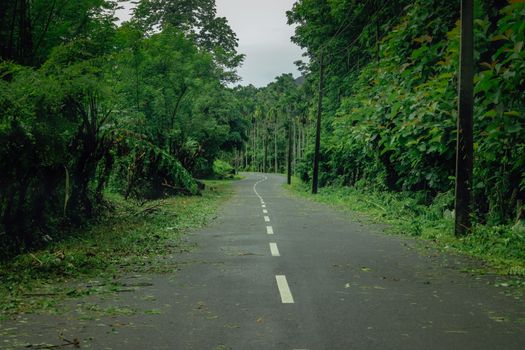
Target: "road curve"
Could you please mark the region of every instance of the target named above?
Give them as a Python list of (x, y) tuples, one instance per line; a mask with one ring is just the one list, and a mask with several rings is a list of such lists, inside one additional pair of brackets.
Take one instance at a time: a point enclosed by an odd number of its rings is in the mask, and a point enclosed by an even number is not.
[(131, 316), (124, 321), (133, 325), (119, 328), (116, 334), (89, 323), (76, 327), (78, 336), (92, 336), (92, 349), (415, 349), (525, 349), (525, 310), (523, 300), (503, 295), (502, 289), (486, 284), (497, 277), (471, 275), (463, 272), (470, 262), (467, 258), (439, 254), (415, 248), (419, 243), (408, 238), (384, 235), (376, 228), (353, 221), (345, 214), (320, 204), (294, 197), (283, 189), (284, 176), (250, 173), (241, 181), (235, 182), (233, 198), (224, 205), (215, 221), (208, 227), (190, 235), (189, 240), (199, 247), (193, 252), (172, 257), (181, 261), (182, 270), (171, 276), (151, 276), (152, 286), (139, 293), (120, 295), (120, 304), (142, 307), (145, 294), (155, 299), (161, 312), (156, 315)]

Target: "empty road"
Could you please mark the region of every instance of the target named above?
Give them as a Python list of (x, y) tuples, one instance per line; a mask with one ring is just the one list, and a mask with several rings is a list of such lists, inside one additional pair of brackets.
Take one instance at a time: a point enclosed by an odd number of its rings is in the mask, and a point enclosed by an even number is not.
[(26, 339), (36, 342), (54, 342), (60, 332), (66, 337), (78, 337), (85, 347), (98, 349), (398, 349), (525, 349), (525, 307), (519, 290), (494, 287), (503, 277), (473, 275), (465, 272), (474, 262), (464, 257), (439, 254), (432, 250), (418, 249), (422, 244), (408, 238), (381, 234), (378, 226), (360, 224), (342, 212), (289, 194), (283, 188), (284, 176), (245, 173), (246, 179), (234, 183), (234, 195), (221, 209), (216, 220), (206, 228), (187, 236), (199, 248), (170, 258), (180, 260), (181, 269), (173, 274), (146, 276), (149, 283), (134, 293), (120, 293), (117, 299), (96, 301), (101, 304), (126, 306), (138, 309), (155, 309), (159, 312), (82, 321), (74, 314), (64, 317), (36, 316), (28, 323), (40, 322), (39, 331), (31, 332), (28, 324)]

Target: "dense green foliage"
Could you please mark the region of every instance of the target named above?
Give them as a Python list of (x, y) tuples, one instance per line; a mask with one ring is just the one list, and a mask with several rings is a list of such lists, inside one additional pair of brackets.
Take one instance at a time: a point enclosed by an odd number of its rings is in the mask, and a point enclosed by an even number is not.
[[(237, 39), (224, 18), (217, 17), (214, 0), (190, 1), (140, 1), (132, 20), (119, 27), (115, 24), (116, 1), (96, 0), (71, 1), (67, 0), (9, 0), (0, 4), (0, 238), (0, 258), (61, 238), (59, 227), (80, 224), (106, 210), (103, 193), (108, 188), (128, 196), (150, 199), (160, 198), (167, 194), (198, 194), (198, 187), (194, 178), (212, 174), (214, 159), (240, 148), (245, 140), (245, 126), (237, 96), (225, 85), (236, 80), (235, 68), (243, 59), (236, 51)], [(190, 27), (197, 12), (199, 28)]]
[[(300, 64), (306, 76), (302, 99), (310, 104), (302, 113), (312, 121), (316, 111), (315, 94), (307, 92), (317, 89), (320, 56), (324, 55), (326, 82), (324, 89), (320, 185), (367, 186), (372, 189), (411, 193), (423, 204), (430, 204), (444, 193), (452, 193), (454, 186), (457, 103), (457, 82), (459, 51), (459, 1), (430, 0), (398, 1), (300, 0), (288, 13), (289, 23), (297, 25), (293, 40), (306, 50), (310, 62)], [(525, 199), (525, 52), (525, 4), (521, 1), (478, 0), (476, 4), (475, 37), (476, 55), (475, 100), (475, 170), (474, 201), (476, 218), (479, 223), (502, 224), (512, 223), (523, 218), (523, 203)], [(306, 151), (296, 170), (303, 180), (310, 180), (314, 139), (310, 138)], [(453, 195), (447, 195), (447, 209), (453, 209)]]

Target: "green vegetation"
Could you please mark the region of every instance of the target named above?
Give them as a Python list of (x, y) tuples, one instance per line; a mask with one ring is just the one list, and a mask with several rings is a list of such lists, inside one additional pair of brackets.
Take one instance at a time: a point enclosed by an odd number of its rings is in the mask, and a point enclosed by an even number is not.
[(222, 179), (233, 178), (235, 175), (235, 169), (228, 163), (219, 159), (218, 159), (214, 161), (213, 166), (213, 172), (217, 178)]
[(195, 178), (212, 176), (213, 161), (222, 157), (228, 160), (232, 153), (241, 147), (246, 137), (242, 110), (234, 90), (226, 86), (237, 80), (235, 70), (244, 57), (236, 52), (237, 39), (224, 18), (216, 17), (215, 1), (201, 0), (139, 0), (132, 19), (118, 27), (113, 14), (119, 3), (115, 0), (6, 0), (0, 7), (0, 261), (59, 241), (71, 227), (77, 227), (106, 214), (105, 192), (120, 193), (127, 199), (158, 199), (173, 195), (196, 195), (199, 191)]
[[(525, 3), (520, 0), (475, 0), (475, 81), (474, 139), (473, 232), (462, 240), (453, 240), (449, 217), (454, 216), (454, 199), (460, 22), (459, 1), (437, 0), (354, 1), (350, 0), (298, 0), (287, 14), (289, 23), (296, 26), (293, 41), (305, 50), (308, 61), (298, 63), (305, 77), (294, 84), (290, 77), (282, 76), (267, 87), (254, 92), (251, 106), (252, 127), (246, 147), (244, 166), (250, 169), (284, 171), (284, 161), (274, 166), (274, 159), (286, 160), (287, 128), (292, 125), (293, 173), (306, 183), (311, 182), (321, 54), (324, 62), (325, 82), (323, 89), (320, 162), (320, 187), (327, 186), (320, 198), (327, 200), (341, 200), (357, 210), (368, 210), (398, 222), (400, 231), (436, 240), (494, 261), (501, 259), (521, 272), (525, 247), (525, 98)], [(390, 212), (397, 213), (401, 210), (404, 214), (397, 219)]]
[[(304, 0), (297, 3), (289, 14), (289, 22), (298, 24), (294, 40), (306, 49), (311, 58), (309, 79), (314, 83), (317, 78), (317, 60), (321, 46), (326, 54), (326, 80), (321, 158), (321, 184), (345, 185), (352, 186), (362, 181), (379, 190), (414, 193), (422, 191), (427, 194), (427, 204), (433, 203), (434, 198), (453, 189), (454, 183), (457, 106), (457, 87), (459, 35), (459, 2), (437, 0), (380, 2), (375, 0), (359, 6), (353, 1), (314, 1)], [(525, 70), (525, 54), (524, 43), (525, 4), (520, 1), (504, 1), (476, 0), (476, 47), (475, 172), (474, 197), (476, 222), (495, 226), (522, 219), (525, 196), (525, 106), (523, 98)], [(309, 147), (305, 165), (298, 167), (299, 174), (305, 181), (310, 178), (312, 151)]]
[(202, 196), (184, 197), (175, 197), (145, 202), (126, 200), (120, 195), (108, 195), (109, 201), (107, 205), (112, 207), (110, 213), (103, 218), (83, 229), (72, 230), (63, 241), (49, 245), (44, 249), (20, 255), (8, 262), (0, 265), (0, 318), (23, 312), (31, 312), (39, 310), (52, 310), (58, 301), (66, 298), (97, 293), (106, 293), (117, 292), (125, 288), (115, 280), (124, 273), (135, 272), (171, 272), (177, 269), (177, 262), (167, 256), (174, 253), (187, 251), (193, 248), (181, 240), (187, 230), (203, 226), (210, 218), (217, 208), (230, 194), (229, 181), (206, 181), (207, 189), (202, 192)]
[(431, 242), (438, 249), (458, 251), (480, 258), (489, 263), (488, 269), (504, 274), (525, 276), (525, 226), (495, 226), (477, 225), (470, 235), (458, 238), (453, 233), (454, 218), (449, 208), (453, 196), (451, 192), (437, 196), (431, 205), (425, 204), (425, 199), (412, 194), (379, 191), (369, 188), (356, 186), (352, 187), (330, 186), (322, 188), (317, 195), (311, 195), (309, 186), (296, 177), (290, 186), (286, 187), (294, 193), (309, 199), (328, 204), (340, 209), (348, 210), (358, 215), (357, 219), (389, 224), (387, 232), (409, 235), (415, 237), (419, 237)]

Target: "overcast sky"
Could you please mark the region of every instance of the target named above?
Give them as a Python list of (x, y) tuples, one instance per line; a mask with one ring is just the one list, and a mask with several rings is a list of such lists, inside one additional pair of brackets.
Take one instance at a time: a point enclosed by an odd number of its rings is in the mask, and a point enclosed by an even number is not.
[[(291, 9), (295, 0), (216, 0), (218, 15), (227, 18), (232, 29), (236, 32), (239, 39), (239, 46), (238, 51), (246, 55), (243, 65), (238, 72), (242, 79), (241, 84), (245, 85), (252, 84), (258, 87), (265, 86), (277, 76), (283, 73), (292, 73), (296, 78), (299, 74), (293, 62), (301, 58), (301, 49), (291, 42), (290, 38), (293, 34), (293, 28), (287, 25), (285, 12)], [(129, 19), (129, 9), (130, 5), (126, 5), (127, 8), (118, 12), (117, 16), (122, 20)]]

